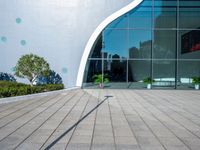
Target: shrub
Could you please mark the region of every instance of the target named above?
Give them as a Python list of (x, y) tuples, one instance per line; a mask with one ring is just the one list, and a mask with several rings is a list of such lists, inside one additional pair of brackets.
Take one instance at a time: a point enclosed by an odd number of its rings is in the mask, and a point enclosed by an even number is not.
[(143, 82), (147, 84), (151, 84), (156, 81), (154, 80), (150, 77), (143, 79)]
[(31, 94), (39, 93), (49, 91), (59, 90), (64, 89), (64, 85), (62, 84), (50, 84), (39, 86), (32, 86), (21, 83), (12, 82), (4, 81), (0, 81), (0, 98), (6, 97), (17, 96)]
[(45, 86), (48, 91), (52, 91), (57, 90), (64, 89), (64, 85), (62, 84), (48, 84)]
[(200, 84), (200, 77), (192, 77), (192, 83), (195, 84)]
[(94, 82), (94, 84), (107, 83), (109, 83), (109, 78), (107, 74), (106, 73), (103, 77), (102, 74), (98, 74), (96, 75), (95, 75), (92, 77)]
[(6, 97), (10, 97), (10, 93), (8, 88), (0, 88), (0, 98)]
[(14, 82), (4, 81), (0, 81), (0, 86), (1, 88), (6, 87), (15, 87), (28, 86), (28, 85), (21, 83)]

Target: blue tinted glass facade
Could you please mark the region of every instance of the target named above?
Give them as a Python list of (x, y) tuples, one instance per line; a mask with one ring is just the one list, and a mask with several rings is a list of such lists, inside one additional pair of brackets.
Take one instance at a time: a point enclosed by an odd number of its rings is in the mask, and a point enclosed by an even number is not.
[[(92, 87), (94, 86), (92, 77), (96, 74), (99, 74), (108, 76), (110, 81), (106, 85), (107, 88), (145, 88), (146, 84), (142, 81), (147, 78), (151, 78), (155, 81), (152, 85), (152, 88), (189, 89), (193, 87), (192, 78), (200, 76), (200, 0), (144, 0), (141, 4), (126, 14), (120, 17), (107, 26), (102, 33), (94, 46), (88, 59), (88, 62), (85, 73), (83, 87)], [(90, 66), (93, 65), (92, 61), (96, 61), (96, 66), (100, 65), (100, 69), (96, 68), (96, 70)]]

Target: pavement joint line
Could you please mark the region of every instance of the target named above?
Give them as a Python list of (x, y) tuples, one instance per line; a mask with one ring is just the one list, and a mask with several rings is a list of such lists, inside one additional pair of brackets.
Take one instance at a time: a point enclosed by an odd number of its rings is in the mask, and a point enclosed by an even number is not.
[[(178, 105), (170, 102), (169, 100), (165, 98), (162, 98), (160, 99), (166, 103), (170, 104), (171, 106), (175, 106), (177, 108), (182, 110), (195, 117), (200, 118), (200, 116), (197, 115), (190, 112), (186, 109), (185, 108)], [(173, 109), (172, 108), (168, 108), (170, 109), (177, 113), (183, 117), (191, 121), (195, 124), (199, 126), (200, 125), (194, 122), (194, 121), (189, 118), (185, 116), (180, 113), (179, 113)], [(152, 97), (154, 97), (157, 98), (153, 95), (146, 94)]]
[(60, 139), (64, 137), (67, 133), (73, 129), (81, 122), (95, 110), (110, 97), (107, 97), (101, 101), (98, 105), (91, 110), (79, 120), (66, 131), (59, 137), (55, 140), (49, 145), (43, 150), (48, 150), (54, 146)]
[[(186, 105), (184, 103), (180, 104), (182, 103), (179, 103), (179, 105), (176, 104), (171, 102), (167, 99), (166, 98), (162, 98), (163, 101), (166, 101), (170, 104), (177, 107), (178, 108), (183, 110), (189, 114), (195, 117), (200, 118), (200, 116), (199, 115), (194, 113), (190, 111), (186, 108), (184, 107)], [(184, 105), (184, 106), (179, 106), (180, 105)], [(190, 120), (189, 117), (188, 119)], [(186, 116), (185, 118), (187, 118)], [(160, 96), (159, 95), (159, 97), (160, 97)], [(179, 101), (180, 102), (180, 99)], [(180, 113), (180, 115), (181, 115), (181, 114)], [(192, 120), (191, 119), (191, 121), (192, 121)], [(193, 121), (193, 123), (194, 123), (194, 122)], [(199, 125), (199, 124), (198, 123), (198, 125)]]
[[(166, 96), (173, 99), (176, 98), (176, 100), (178, 100), (179, 102), (182, 103), (182, 105), (184, 105), (185, 106), (186, 103), (185, 102), (187, 102), (179, 96), (181, 96), (179, 93), (176, 93), (176, 97), (174, 97), (175, 96), (169, 93)], [(193, 101), (190, 101), (190, 103), (189, 104), (187, 103), (187, 105), (189, 105), (195, 108), (196, 107), (198, 109), (200, 107), (200, 104)], [(163, 97), (163, 99), (166, 99)], [(192, 96), (190, 95), (190, 97)], [(184, 94), (184, 93), (181, 93)], [(160, 97), (160, 96), (158, 95)], [(199, 99), (199, 97), (198, 98)], [(183, 96), (183, 95), (182, 95)]]
[[(148, 112), (158, 121), (167, 129), (177, 138), (189, 149), (192, 150), (189, 146), (189, 145), (184, 142), (181, 138), (174, 133), (174, 131), (173, 131), (167, 126), (156, 116), (150, 111), (148, 110), (150, 109), (148, 109), (143, 105), (139, 102), (138, 101), (136, 97), (135, 99), (137, 102), (139, 104)], [(140, 96), (141, 98), (141, 96), (137, 94), (137, 96)]]
[[(90, 144), (91, 142), (89, 150), (91, 150), (94, 142), (94, 134), (96, 126), (96, 123), (98, 110), (97, 108), (95, 111), (95, 116), (93, 128), (91, 141)], [(97, 100), (98, 98), (97, 103), (97, 105), (100, 101), (100, 90), (98, 93)]]
[[(4, 111), (8, 111), (7, 110), (17, 106), (25, 102), (23, 101), (20, 101), (13, 103), (13, 106), (11, 106), (5, 109), (0, 111), (0, 113)], [(4, 106), (0, 104), (0, 108)], [(33, 98), (31, 99), (30, 100), (30, 101), (35, 99)], [(36, 99), (36, 101), (37, 101), (37, 100)]]
[[(58, 102), (64, 97), (66, 96), (61, 96), (63, 97), (57, 98), (59, 99), (55, 101), (55, 102), (51, 104), (46, 108), (42, 111), (35, 115), (35, 116), (24, 123), (19, 127), (10, 133), (6, 136), (4, 138), (0, 139), (0, 143), (1, 142), (9, 136), (24, 126), (29, 122), (34, 119), (41, 114), (51, 107)], [(58, 96), (60, 96), (59, 94)]]
[[(133, 107), (131, 103), (130, 104), (130, 105), (133, 111), (135, 111), (138, 116), (143, 122), (152, 134), (161, 145), (165, 150), (167, 150), (166, 146), (162, 143), (158, 137), (153, 131), (151, 128), (146, 122), (141, 115), (142, 114), (138, 114), (140, 113)], [(123, 91), (122, 94), (126, 101), (128, 102), (128, 99), (124, 93)]]
[(50, 138), (56, 131), (60, 126), (63, 122), (69, 115), (72, 111), (76, 105), (77, 103), (78, 105), (78, 103), (81, 99), (83, 95), (84, 97), (85, 91), (78, 99), (75, 103), (75, 105), (74, 103), (72, 107), (67, 114), (58, 125), (53, 131), (50, 135), (41, 146), (39, 149), (43, 149), (41, 148), (44, 147), (44, 146)]
[[(29, 105), (31, 105), (36, 103), (40, 100), (33, 101), (35, 100), (31, 101), (28, 102), (31, 102), (27, 104), (26, 102), (26, 105), (25, 105), (20, 108), (19, 108), (16, 110), (12, 112), (9, 112), (11, 113), (4, 115), (6, 116), (0, 117), (0, 120), (12, 114), (18, 112), (16, 111), (20, 111), (20, 110), (25, 108)], [(43, 97), (46, 98), (47, 98), (47, 96)], [(16, 106), (15, 105), (15, 107), (16, 107)], [(5, 112), (5, 111), (4, 110), (4, 112)]]
[[(134, 131), (131, 127), (130, 123), (126, 115), (125, 114), (125, 113), (120, 101), (119, 100), (118, 96), (116, 96), (117, 103), (118, 103), (120, 107), (127, 122), (129, 126), (129, 128), (130, 128), (132, 133), (136, 140), (138, 146), (140, 150), (142, 150), (141, 146), (137, 137), (134, 132)], [(116, 95), (116, 94), (115, 93), (115, 95)]]
[[(69, 140), (68, 141), (65, 147), (65, 150), (66, 150), (73, 136), (76, 129), (77, 129), (78, 123), (74, 128)], [(78, 120), (79, 120), (83, 117), (84, 111), (85, 111), (88, 104), (90, 100), (90, 97), (88, 97), (88, 99), (85, 106), (84, 105), (83, 111), (82, 111)]]
[[(34, 110), (46, 103), (50, 100), (55, 98), (59, 96), (58, 94), (54, 96), (46, 99), (45, 100), (44, 102), (40, 104), (40, 103), (37, 105), (32, 109), (31, 109), (28, 111), (19, 116), (12, 120), (8, 122), (2, 126), (1, 125), (0, 129), (6, 126), (16, 120), (20, 118), (28, 113), (29, 113)], [(38, 102), (38, 101), (37, 100), (37, 102)], [(19, 109), (19, 111), (20, 111), (20, 110)]]
[[(187, 96), (192, 97), (190, 96), (194, 97), (193, 101), (194, 100), (198, 99), (199, 98), (199, 94), (200, 92), (198, 90), (194, 90), (193, 92), (192, 90), (192, 95), (188, 93), (190, 92), (186, 91), (184, 93), (182, 91), (180, 95), (180, 92), (176, 94), (178, 97), (178, 98), (182, 98), (183, 93), (185, 96), (184, 97), (186, 96), (189, 97)], [(168, 94), (172, 96), (170, 93)], [(200, 106), (199, 102), (198, 105)], [(197, 100), (197, 101), (198, 101), (199, 100)]]
[[(174, 95), (171, 95), (169, 92), (167, 96), (166, 94), (166, 96), (173, 99), (176, 98), (176, 101), (177, 99), (180, 103), (178, 104), (181, 104), (185, 106), (186, 105), (186, 101), (180, 97), (182, 95), (179, 95), (179, 93), (177, 93), (175, 98)], [(200, 107), (199, 103), (193, 102), (195, 101), (190, 101), (189, 105), (188, 102), (187, 105), (187, 106), (190, 105), (191, 106), (195, 108), (195, 107), (198, 108)], [(184, 94), (183, 92), (182, 94)], [(165, 99), (164, 97), (163, 99)], [(160, 97), (160, 96), (159, 95), (159, 97)], [(190, 95), (190, 97), (191, 97), (191, 96)], [(198, 98), (199, 98), (199, 97), (198, 96)]]
[(113, 138), (114, 142), (115, 150), (117, 150), (116, 141), (115, 137), (115, 133), (113, 125), (113, 119), (111, 114), (111, 110), (109, 100), (107, 104), (108, 105), (109, 113), (111, 123), (112, 131)]
[[(175, 103), (170, 102), (167, 98), (162, 98), (164, 100), (168, 101), (170, 104), (175, 105), (179, 108), (183, 109), (185, 111), (197, 117), (200, 118), (200, 116), (198, 114), (196, 114), (187, 109), (187, 107), (185, 108), (185, 103), (183, 103), (182, 101), (178, 100), (179, 102), (181, 102), (181, 103), (179, 103), (180, 105), (184, 105), (184, 106), (180, 106)], [(174, 98), (170, 96), (171, 98)], [(161, 97), (158, 95), (161, 98)], [(181, 104), (182, 103), (182, 104)], [(193, 105), (194, 106), (194, 105)]]
[[(96, 121), (98, 117), (98, 112), (99, 112), (97, 108), (96, 113), (95, 120), (94, 129), (92, 135), (91, 143), (90, 150), (92, 150), (92, 147), (94, 143), (94, 138), (96, 126)], [(102, 90), (99, 90), (98, 95), (98, 103), (99, 103), (101, 99), (101, 95), (102, 91), (103, 90), (105, 89), (100, 89)]]
[[(0, 111), (0, 113), (7, 110), (17, 106), (25, 102), (23, 101), (27, 101), (26, 102), (34, 100), (34, 101), (38, 101), (42, 98), (44, 98), (50, 96), (55, 96), (53, 95), (54, 93), (58, 95), (62, 93), (64, 91), (60, 91), (61, 90), (57, 91), (52, 91), (52, 93), (48, 92), (42, 93), (37, 93), (41, 95), (42, 96), (33, 97), (38, 94), (33, 94), (21, 96), (12, 97), (4, 98), (0, 99), (0, 102), (5, 99), (9, 99), (11, 100), (13, 99), (13, 101), (11, 101), (7, 103), (0, 103), (0, 108), (5, 106), (3, 104), (7, 105), (11, 103), (13, 104), (13, 105), (5, 109)], [(26, 98), (28, 99), (18, 100), (19, 101), (15, 100), (14, 99), (20, 98), (18, 99), (20, 99), (21, 97)], [(75, 90), (75, 88), (73, 89), (65, 89), (66, 91), (67, 92), (71, 90)], [(48, 95), (49, 94), (51, 95)], [(36, 98), (38, 99), (35, 99)]]
[[(20, 145), (27, 139), (36, 131), (43, 125), (53, 116), (63, 107), (70, 101), (74, 98), (73, 97), (78, 93), (74, 93), (68, 100), (67, 98), (67, 101), (63, 104), (52, 114), (40, 125), (39, 124), (39, 128), (38, 126), (34, 131), (30, 132), (32, 133), (30, 134), (25, 138), (24, 139), (24, 140), (19, 143), (14, 149), (14, 150), (18, 148), (16, 147), (20, 147), (18, 146)], [(63, 99), (67, 96), (65, 94), (61, 99)]]
[[(32, 107), (28, 106), (20, 111), (15, 113), (0, 120), (0, 126), (1, 126), (11, 121), (13, 122), (4, 127), (6, 128), (0, 128), (0, 138), (3, 138), (15, 130), (61, 97), (65, 95), (68, 98), (61, 100), (15, 132), (0, 143), (0, 149), (11, 149), (20, 143), (21, 143), (16, 149), (39, 149), (46, 139), (49, 139), (41, 149), (43, 149), (76, 122), (79, 118), (84, 106), (86, 107), (82, 116), (84, 116), (89, 110), (93, 108), (99, 103), (98, 100), (103, 100), (104, 94), (110, 94), (115, 97), (110, 99), (96, 110), (94, 110), (92, 114), (86, 118), (84, 122), (79, 124), (51, 149), (64, 149), (67, 143), (68, 143), (67, 149), (104, 149), (115, 149), (112, 132), (114, 133), (117, 149), (135, 149), (140, 150), (140, 145), (142, 149), (160, 149), (164, 150), (163, 145), (168, 149), (180, 149), (184, 150), (195, 149), (199, 150), (200, 140), (193, 133), (200, 135), (198, 131), (200, 124), (200, 117), (196, 116), (191, 113), (184, 110), (184, 108), (196, 114), (200, 113), (200, 109), (195, 109), (200, 103), (196, 92), (190, 91), (184, 94), (180, 91), (174, 92), (170, 90), (163, 91), (139, 90), (116, 90), (110, 89), (98, 90), (82, 90), (81, 88), (76, 96), (53, 116), (49, 120), (48, 117), (54, 113), (66, 100), (72, 96), (75, 91), (69, 92), (69, 95), (62, 93), (58, 97), (53, 99), (39, 108), (36, 107), (48, 99), (43, 98), (36, 103), (32, 104)], [(72, 111), (65, 121), (56, 129), (74, 104), (84, 91), (95, 98), (89, 101), (87, 106), (85, 104), (89, 96), (85, 96), (82, 99)], [(10, 103), (9, 105), (0, 106), (0, 110), (10, 107), (14, 103)], [(37, 108), (26, 115), (24, 115), (18, 119), (15, 119), (30, 110), (33, 108)], [(13, 110), (9, 110), (2, 113), (1, 116), (9, 113)], [(48, 119), (46, 123), (40, 127), (39, 127), (45, 119)], [(15, 110), (14, 111), (25, 105), (21, 104), (14, 109)], [(110, 117), (112, 117), (113, 124), (111, 128)], [(110, 126), (104, 130), (104, 125)], [(108, 111), (107, 103), (110, 107)], [(32, 135), (31, 132), (35, 130), (36, 130)], [(144, 121), (139, 117), (141, 116), (144, 120)], [(57, 130), (52, 135), (55, 129)], [(139, 115), (135, 112), (138, 111)], [(185, 143), (180, 140), (181, 138)], [(187, 129), (191, 131), (191, 134)]]
[[(145, 101), (154, 107), (159, 111), (161, 112), (169, 118), (181, 126), (186, 130), (199, 139), (200, 139), (200, 136), (195, 133), (194, 132), (190, 130), (182, 124), (173, 118), (165, 112), (161, 110), (161, 109), (156, 106), (153, 105), (152, 102), (151, 102), (145, 98), (145, 99), (143, 98), (145, 97), (141, 96), (143, 99)], [(177, 112), (173, 111), (174, 110), (169, 107), (169, 109), (170, 109), (174, 112), (176, 113)], [(188, 120), (188, 119), (182, 116), (184, 118)], [(196, 125), (200, 127), (198, 124)]]

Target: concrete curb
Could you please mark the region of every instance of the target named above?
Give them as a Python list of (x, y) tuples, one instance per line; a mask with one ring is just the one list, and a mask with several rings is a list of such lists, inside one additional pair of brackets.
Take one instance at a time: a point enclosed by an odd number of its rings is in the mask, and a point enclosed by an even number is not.
[(80, 89), (80, 87), (71, 87), (73, 88), (69, 88), (61, 90), (54, 91), (41, 93), (27, 95), (21, 96), (12, 97), (4, 98), (0, 98), (0, 105), (3, 104), (14, 102), (26, 100), (29, 100), (36, 97), (42, 97), (58, 93), (62, 93), (68, 91), (78, 89)]

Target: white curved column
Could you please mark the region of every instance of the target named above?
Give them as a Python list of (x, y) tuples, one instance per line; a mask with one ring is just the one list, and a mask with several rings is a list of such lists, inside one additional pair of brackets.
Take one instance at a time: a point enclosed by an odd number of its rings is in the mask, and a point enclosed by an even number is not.
[(140, 4), (143, 0), (135, 0), (128, 5), (111, 15), (104, 20), (96, 29), (91, 36), (84, 50), (84, 51), (80, 64), (77, 77), (76, 86), (77, 86), (81, 87), (82, 85), (84, 73), (85, 67), (91, 50), (96, 40), (101, 33), (105, 28), (108, 25), (116, 19), (125, 14), (131, 10), (133, 9)]

